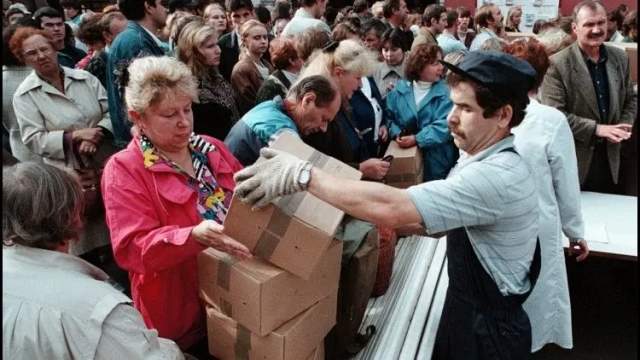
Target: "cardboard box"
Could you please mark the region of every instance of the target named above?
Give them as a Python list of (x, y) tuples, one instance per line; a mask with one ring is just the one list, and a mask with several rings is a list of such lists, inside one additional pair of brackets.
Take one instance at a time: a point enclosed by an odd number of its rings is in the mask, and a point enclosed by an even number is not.
[(406, 188), (423, 182), (423, 162), (422, 151), (416, 146), (409, 148), (401, 148), (395, 140), (392, 140), (384, 156), (392, 155), (394, 157), (391, 163), (391, 166), (385, 178), (385, 182), (389, 185), (400, 188)]
[[(256, 255), (304, 279), (308, 279), (319, 260), (333, 239), (334, 234), (344, 215), (342, 211), (306, 192), (302, 192), (274, 199), (273, 204), (254, 212), (234, 195), (224, 225), (224, 232), (245, 245)], [(270, 147), (288, 152), (302, 159), (308, 160), (318, 167), (338, 177), (357, 180), (361, 178), (361, 172), (333, 158), (327, 156), (306, 145), (294, 135), (284, 132)]]
[(325, 359), (324, 346), (324, 341), (323, 341), (314, 350), (306, 360), (323, 360)]
[(304, 312), (286, 323), (266, 336), (262, 336), (252, 333), (234, 320), (226, 316), (214, 307), (206, 305), (209, 348), (210, 354), (222, 360), (246, 359), (251, 360), (297, 360), (309, 358), (336, 322), (337, 293), (334, 293), (320, 301)]
[(631, 78), (633, 84), (637, 84), (638, 68), (637, 43), (618, 43), (606, 42), (607, 45), (615, 46), (625, 50), (629, 58)]
[(327, 296), (337, 291), (340, 277), (342, 250), (342, 242), (335, 240), (321, 257), (317, 267), (312, 273), (309, 280), (305, 280), (257, 258), (242, 261), (238, 261), (229, 255), (210, 248), (201, 252), (198, 257), (200, 296), (206, 303), (217, 306), (223, 313), (258, 335), (264, 336)]

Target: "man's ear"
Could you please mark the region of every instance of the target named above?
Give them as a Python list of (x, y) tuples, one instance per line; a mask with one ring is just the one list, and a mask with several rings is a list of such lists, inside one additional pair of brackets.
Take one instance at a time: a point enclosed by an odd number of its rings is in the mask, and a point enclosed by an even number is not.
[(306, 109), (310, 106), (313, 105), (315, 105), (316, 99), (317, 98), (315, 93), (313, 92), (307, 92), (307, 93), (303, 95), (302, 102), (303, 108)]
[(511, 105), (507, 104), (502, 107), (499, 111), (498, 127), (502, 129), (504, 128), (508, 128), (513, 116), (513, 109)]

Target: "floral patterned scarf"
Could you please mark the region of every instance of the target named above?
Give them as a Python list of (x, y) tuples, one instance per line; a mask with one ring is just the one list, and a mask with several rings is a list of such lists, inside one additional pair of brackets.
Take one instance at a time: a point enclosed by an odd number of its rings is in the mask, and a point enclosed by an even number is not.
[(189, 145), (193, 167), (195, 172), (195, 177), (191, 175), (175, 162), (169, 159), (161, 153), (145, 135), (141, 135), (140, 140), (140, 145), (143, 156), (145, 169), (162, 163), (166, 164), (178, 173), (186, 176), (188, 186), (196, 191), (198, 195), (197, 208), (198, 212), (203, 219), (213, 220), (221, 224), (223, 223), (226, 216), (231, 196), (227, 196), (224, 191), (218, 184), (212, 172), (209, 167), (207, 154), (212, 151), (217, 151), (214, 145), (208, 142), (198, 135), (192, 133), (189, 140)]

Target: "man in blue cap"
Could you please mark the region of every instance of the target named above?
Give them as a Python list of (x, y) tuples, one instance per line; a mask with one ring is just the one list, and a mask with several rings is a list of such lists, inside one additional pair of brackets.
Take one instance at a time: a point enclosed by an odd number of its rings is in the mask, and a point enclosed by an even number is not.
[(535, 79), (535, 70), (526, 62), (504, 53), (486, 51), (470, 52), (458, 67), (444, 62), (451, 71), (448, 80), (454, 105), (448, 117), (449, 128), (461, 153), (461, 157), (446, 179), (428, 182), (405, 189), (398, 189), (379, 183), (339, 179), (292, 155), (267, 148), (262, 149), (261, 155), (269, 160), (244, 169), (236, 174), (236, 193), (241, 199), (257, 208), (264, 206), (278, 196), (304, 190), (362, 220), (397, 228), (410, 227), (431, 234), (447, 232), (447, 247), (449, 286), (433, 353), (433, 359), (524, 359), (529, 357), (531, 342), (531, 327), (522, 304), (534, 286), (539, 270), (540, 260), (537, 242), (538, 203), (534, 180), (526, 164), (514, 148), (510, 129), (522, 121), (528, 101), (527, 93)]

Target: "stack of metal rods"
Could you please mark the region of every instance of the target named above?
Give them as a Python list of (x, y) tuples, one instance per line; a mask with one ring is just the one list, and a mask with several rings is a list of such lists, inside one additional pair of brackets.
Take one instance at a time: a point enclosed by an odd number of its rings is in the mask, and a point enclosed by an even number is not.
[[(443, 285), (443, 269), (446, 246), (445, 241), (426, 237), (413, 236), (399, 240), (396, 249), (396, 255), (389, 289), (385, 295), (371, 299), (360, 330), (363, 331), (368, 325), (376, 325), (377, 332), (367, 345), (354, 359), (415, 359), (417, 353), (420, 360), (430, 358), (441, 309), (436, 306), (444, 300), (444, 292), (440, 291)], [(446, 293), (446, 280), (443, 288)], [(433, 329), (433, 333), (425, 332)]]

